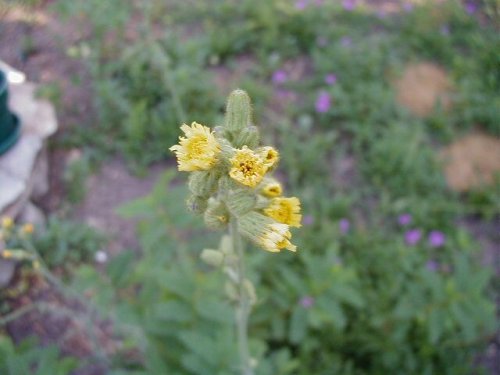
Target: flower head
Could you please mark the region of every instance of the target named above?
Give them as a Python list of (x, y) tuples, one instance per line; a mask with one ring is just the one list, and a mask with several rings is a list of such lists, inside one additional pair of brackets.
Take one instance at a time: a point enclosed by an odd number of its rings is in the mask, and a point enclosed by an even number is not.
[(267, 168), (261, 156), (244, 145), (242, 149), (238, 149), (233, 157), (230, 161), (231, 163), (230, 177), (242, 184), (249, 187), (254, 187), (261, 182), (267, 170)]
[(342, 234), (346, 234), (349, 231), (350, 227), (350, 222), (348, 219), (344, 218), (339, 221), (339, 227), (340, 231)]
[(398, 222), (401, 226), (405, 226), (410, 224), (412, 220), (412, 218), (411, 214), (407, 213), (405, 213), (398, 216)]
[(297, 0), (295, 3), (295, 8), (298, 10), (302, 10), (306, 8), (308, 4), (308, 1), (306, 0)]
[(272, 82), (277, 85), (278, 85), (282, 84), (286, 82), (288, 78), (287, 73), (283, 70), (277, 70), (273, 73), (272, 78)]
[(280, 223), (286, 224), (293, 227), (301, 227), (301, 222), (302, 216), (300, 213), (300, 202), (298, 198), (294, 197), (288, 198), (276, 198), (272, 199), (271, 203), (268, 207), (264, 209), (264, 213), (268, 216), (274, 219)]
[(336, 83), (337, 79), (336, 75), (332, 73), (325, 75), (325, 83), (327, 83), (329, 85), (334, 85)]
[(179, 144), (169, 147), (171, 151), (175, 152), (177, 158), (179, 171), (192, 171), (207, 170), (213, 167), (217, 161), (217, 156), (221, 150), (221, 148), (213, 133), (209, 128), (194, 122), (190, 126), (183, 124), (180, 129), (185, 133), (186, 137), (179, 137)]
[(329, 93), (325, 91), (321, 91), (318, 96), (315, 103), (315, 107), (317, 112), (319, 113), (323, 113), (327, 112), (330, 108), (331, 104), (331, 99)]
[(270, 181), (264, 183), (261, 189), (261, 193), (265, 196), (270, 198), (274, 198), (280, 196), (282, 193), (282, 187), (280, 183), (274, 180), (270, 180)]
[(28, 235), (33, 233), (35, 228), (34, 229), (34, 225), (30, 223), (27, 223), (22, 226), (21, 231), (23, 234), (27, 234)]
[(422, 235), (421, 230), (417, 229), (413, 229), (408, 231), (405, 233), (405, 241), (407, 244), (412, 246), (417, 244), (420, 240)]
[(270, 169), (277, 165), (277, 164), (279, 160), (279, 154), (277, 150), (272, 147), (268, 146), (261, 148), (257, 150), (258, 153), (262, 159), (266, 168)]
[(430, 246), (434, 248), (442, 247), (445, 243), (446, 242), (446, 238), (443, 232), (435, 230), (429, 233), (428, 240)]
[(283, 249), (287, 249), (296, 252), (296, 246), (290, 242), (291, 236), (288, 225), (282, 223), (278, 223), (272, 219), (255, 211), (250, 212), (241, 216), (238, 222), (238, 228), (240, 233), (251, 241), (265, 250), (271, 252), (279, 252)]
[(434, 260), (429, 260), (428, 262), (427, 260), (426, 267), (427, 269), (432, 272), (435, 272), (439, 270), (440, 266), (438, 262)]
[(356, 0), (343, 0), (342, 4), (344, 9), (348, 11), (352, 11), (355, 8), (356, 4)]
[(1, 218), (1, 227), (4, 229), (11, 229), (14, 224), (14, 222), (12, 218), (7, 216)]
[(305, 308), (307, 309), (312, 307), (314, 305), (314, 301), (315, 302), (313, 297), (306, 295), (307, 296), (303, 296), (300, 300), (300, 305)]

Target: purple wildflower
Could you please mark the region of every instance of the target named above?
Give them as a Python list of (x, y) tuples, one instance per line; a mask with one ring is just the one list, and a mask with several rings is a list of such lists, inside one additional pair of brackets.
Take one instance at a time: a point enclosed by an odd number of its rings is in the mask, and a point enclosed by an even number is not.
[(413, 5), (412, 3), (404, 3), (403, 6), (404, 11), (406, 12), (410, 12), (412, 11), (414, 6)]
[(344, 218), (339, 221), (339, 227), (340, 231), (342, 234), (346, 234), (349, 231), (350, 227), (350, 222), (348, 219)]
[(273, 73), (272, 78), (272, 82), (277, 85), (280, 85), (286, 82), (288, 78), (287, 73), (283, 70), (277, 70)]
[(350, 47), (352, 44), (352, 39), (350, 37), (346, 36), (345, 36), (341, 38), (341, 45), (344, 47)]
[(421, 230), (417, 229), (413, 229), (408, 231), (405, 233), (405, 243), (411, 246), (416, 245), (420, 240), (422, 235)]
[(323, 113), (327, 112), (330, 108), (331, 104), (331, 100), (330, 95), (329, 93), (325, 91), (321, 91), (318, 96), (315, 103), (315, 107), (317, 112), (319, 113)]
[(405, 213), (400, 215), (399, 215), (398, 219), (398, 223), (402, 226), (404, 226), (408, 225), (412, 222), (412, 218), (411, 214), (407, 213)]
[(438, 271), (440, 266), (438, 262), (434, 260), (430, 260), (426, 263), (426, 267), (429, 271), (434, 272)]
[(315, 0), (315, 4), (316, 6), (320, 6), (323, 5), (324, 0)]
[(298, 10), (302, 10), (306, 8), (308, 4), (308, 0), (297, 0), (295, 3), (295, 8)]
[(448, 25), (442, 25), (440, 29), (440, 33), (445, 36), (448, 36), (450, 34), (450, 30)]
[(305, 308), (307, 309), (312, 307), (314, 304), (314, 298), (310, 296), (305, 296), (300, 299), (300, 305)]
[(334, 74), (327, 74), (325, 77), (325, 83), (329, 85), (334, 85), (336, 83), (337, 79), (336, 75)]
[(476, 3), (472, 1), (468, 1), (465, 5), (465, 9), (467, 13), (471, 15), (475, 13), (477, 10), (477, 5)]
[(312, 215), (304, 215), (303, 219), (302, 224), (306, 226), (312, 225), (314, 223), (314, 219)]
[(343, 0), (342, 4), (344, 9), (348, 11), (352, 11), (355, 8), (356, 4), (356, 0)]
[(446, 240), (446, 238), (443, 232), (435, 230), (430, 232), (428, 238), (428, 242), (431, 247), (436, 248), (441, 247), (445, 244)]

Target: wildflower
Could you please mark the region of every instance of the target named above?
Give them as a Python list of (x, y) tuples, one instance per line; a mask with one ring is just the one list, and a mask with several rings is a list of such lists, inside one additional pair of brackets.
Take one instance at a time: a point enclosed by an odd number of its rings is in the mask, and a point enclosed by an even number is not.
[(337, 79), (336, 75), (334, 74), (327, 74), (325, 77), (325, 83), (329, 85), (334, 85), (336, 83)]
[(429, 260), (426, 264), (426, 267), (429, 271), (434, 272), (438, 271), (439, 269), (439, 263), (437, 261), (433, 260)]
[(343, 0), (342, 4), (344, 9), (348, 11), (352, 11), (355, 8), (356, 4), (356, 0)]
[(265, 167), (268, 169), (270, 169), (277, 165), (277, 164), (279, 160), (279, 154), (277, 150), (272, 147), (268, 146), (261, 148), (257, 150), (258, 153), (262, 159)]
[(301, 10), (305, 9), (308, 4), (308, 0), (297, 0), (295, 3), (295, 7), (297, 10)]
[(350, 227), (350, 222), (348, 219), (344, 218), (339, 221), (339, 227), (340, 231), (342, 234), (346, 234), (349, 231)]
[(341, 38), (341, 45), (344, 47), (350, 47), (352, 44), (352, 38), (348, 37), (349, 36), (345, 36)]
[(331, 105), (331, 101), (329, 93), (325, 91), (321, 91), (318, 97), (315, 104), (316, 110), (319, 113), (324, 113), (329, 111)]
[(262, 186), (261, 191), (262, 194), (267, 197), (272, 198), (280, 196), (282, 193), (282, 187), (280, 183), (274, 180), (271, 180)]
[(221, 148), (213, 133), (209, 128), (194, 122), (190, 126), (183, 124), (180, 129), (185, 133), (186, 137), (179, 137), (179, 144), (169, 147), (171, 151), (175, 152), (177, 158), (179, 171), (192, 171), (207, 170), (213, 167), (217, 161), (217, 156), (221, 150)]
[(33, 233), (34, 231), (34, 225), (30, 223), (29, 223), (22, 225), (21, 232), (24, 234), (29, 235)]
[(277, 85), (280, 85), (286, 82), (288, 78), (287, 75), (287, 73), (283, 70), (278, 70), (274, 72), (272, 76), (272, 82)]
[(465, 9), (467, 13), (471, 15), (475, 13), (477, 10), (477, 5), (476, 3), (472, 1), (468, 1), (465, 5)]
[(6, 259), (12, 258), (13, 254), (12, 251), (8, 250), (3, 250), (2, 253), (2, 257)]
[(230, 160), (232, 167), (229, 173), (231, 178), (248, 187), (254, 187), (261, 182), (267, 170), (266, 166), (260, 155), (256, 154), (246, 146), (243, 146), (243, 148), (236, 151), (234, 157)]
[(10, 217), (4, 216), (6, 217), (2, 217), (1, 222), (1, 227), (4, 229), (11, 229), (14, 224), (14, 222), (12, 218)]
[(301, 298), (299, 303), (300, 303), (301, 306), (307, 309), (312, 307), (314, 304), (314, 298), (310, 296), (305, 296)]
[(405, 226), (410, 224), (412, 220), (412, 218), (411, 214), (407, 213), (403, 213), (405, 214), (401, 214), (398, 218), (398, 222), (401, 226)]
[(412, 11), (414, 6), (413, 5), (412, 3), (407, 3), (407, 2), (403, 4), (403, 8), (405, 12), (410, 12)]
[(431, 247), (436, 248), (441, 247), (445, 244), (446, 240), (444, 233), (435, 230), (430, 232), (428, 238), (428, 242)]
[(307, 226), (312, 225), (314, 222), (314, 217), (311, 215), (305, 215), (303, 219), (303, 224)]
[(405, 241), (407, 244), (412, 246), (417, 244), (420, 241), (421, 237), (421, 230), (417, 229), (413, 229), (408, 231), (405, 233)]
[(295, 197), (289, 198), (276, 198), (272, 199), (271, 203), (268, 207), (264, 209), (264, 213), (268, 216), (274, 219), (280, 223), (286, 224), (293, 227), (301, 227), (301, 222), (302, 216), (300, 213), (300, 203), (299, 199)]
[(296, 246), (290, 242), (291, 236), (289, 229), (289, 225), (282, 223), (278, 223), (274, 220), (266, 216), (254, 211), (253, 211), (241, 216), (238, 223), (239, 232), (245, 237), (267, 251), (272, 252), (279, 252), (283, 249), (287, 249), (296, 252)]

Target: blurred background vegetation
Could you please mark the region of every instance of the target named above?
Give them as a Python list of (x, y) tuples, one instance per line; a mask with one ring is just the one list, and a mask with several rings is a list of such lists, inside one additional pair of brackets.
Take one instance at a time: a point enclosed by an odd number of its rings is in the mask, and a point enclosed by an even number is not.
[[(180, 374), (238, 374), (231, 307), (225, 299), (221, 273), (202, 264), (198, 257), (204, 247), (217, 247), (219, 234), (204, 231), (201, 220), (186, 211), (184, 183), (175, 179), (173, 158), (166, 150), (177, 141), (180, 123), (195, 121), (211, 126), (221, 124), (226, 96), (235, 88), (245, 89), (253, 99), (255, 123), (260, 126), (267, 141), (281, 150), (279, 173), (291, 194), (303, 200), (304, 226), (294, 234), (299, 253), (272, 255), (250, 247), (247, 252), (259, 298), (250, 322), (251, 347), (258, 375), (297, 374), (500, 374), (500, 344), (498, 331), (500, 214), (500, 36), (499, 32), (500, 6), (497, 0), (469, 1), (215, 0), (207, 1), (35, 0), (28, 2), (6, 1), (0, 23), (1, 50), (43, 82), (39, 94), (55, 104), (62, 128), (51, 145), (53, 178), (46, 206), (50, 219), (45, 230), (37, 232), (30, 240), (12, 237), (10, 244), (36, 250), (59, 282), (50, 283), (59, 293), (60, 315), (67, 332), (80, 331), (70, 320), (82, 321), (78, 345), (67, 337), (22, 341), (12, 334), (19, 300), (27, 297), (35, 308), (29, 314), (51, 314), (48, 302), (32, 291), (47, 288), (29, 261), (21, 267), (14, 286), (0, 292), (0, 306), (5, 334), (0, 335), (0, 374), (46, 374)], [(158, 179), (151, 190), (117, 209), (121, 217), (134, 220), (136, 236), (130, 244), (111, 250), (106, 226), (84, 224), (71, 214), (89, 194), (87, 180), (118, 158), (138, 179)], [(50, 39), (57, 64), (76, 64), (77, 70), (58, 72), (59, 80), (44, 80), (43, 70), (35, 68), (44, 37)], [(2, 39), (16, 24), (23, 24), (15, 39)]]

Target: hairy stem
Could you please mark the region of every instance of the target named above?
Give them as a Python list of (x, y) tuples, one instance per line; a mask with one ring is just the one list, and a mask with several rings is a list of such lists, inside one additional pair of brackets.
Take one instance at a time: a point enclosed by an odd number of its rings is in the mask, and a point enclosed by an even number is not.
[(241, 366), (241, 371), (242, 375), (253, 375), (253, 372), (250, 361), (250, 356), (248, 346), (248, 319), (251, 307), (249, 296), (245, 286), (246, 277), (245, 273), (244, 252), (242, 240), (237, 228), (237, 219), (232, 216), (230, 224), (230, 233), (234, 251), (238, 259), (237, 263), (238, 283), (238, 304), (236, 308), (236, 323), (238, 344)]

